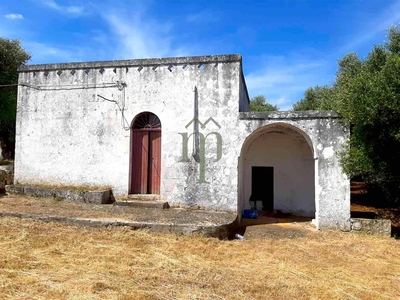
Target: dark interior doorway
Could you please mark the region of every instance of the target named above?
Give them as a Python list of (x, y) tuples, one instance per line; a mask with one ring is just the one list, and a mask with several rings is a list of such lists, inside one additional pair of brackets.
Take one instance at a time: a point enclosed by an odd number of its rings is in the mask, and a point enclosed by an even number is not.
[(252, 166), (252, 176), (251, 180), (252, 184), (252, 192), (250, 200), (256, 207), (256, 201), (262, 201), (262, 210), (267, 211), (274, 211), (274, 168), (270, 167)]

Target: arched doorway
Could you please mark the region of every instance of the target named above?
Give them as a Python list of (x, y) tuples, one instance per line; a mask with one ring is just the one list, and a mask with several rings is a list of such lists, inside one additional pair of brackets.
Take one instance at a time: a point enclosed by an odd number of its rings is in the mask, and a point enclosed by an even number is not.
[(160, 194), (161, 159), (161, 123), (158, 117), (154, 114), (150, 112), (142, 112), (134, 118), (131, 125), (130, 166), (130, 173), (129, 194)]
[(242, 148), (241, 157), (241, 194), (243, 207), (253, 207), (269, 211), (277, 210), (304, 216), (315, 216), (316, 209), (315, 192), (315, 163), (313, 147), (309, 136), (296, 127), (285, 123), (274, 123), (258, 129), (247, 138)]

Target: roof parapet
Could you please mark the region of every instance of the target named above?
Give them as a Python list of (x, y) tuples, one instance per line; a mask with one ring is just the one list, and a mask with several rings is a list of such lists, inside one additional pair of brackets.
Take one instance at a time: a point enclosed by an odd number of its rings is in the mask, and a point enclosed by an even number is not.
[(260, 112), (240, 112), (239, 119), (246, 120), (251, 120), (249, 119), (258, 120), (277, 120), (300, 119), (340, 119), (340, 116), (335, 112), (330, 110), (324, 111), (313, 111), (282, 111)]
[(104, 61), (82, 62), (47, 64), (25, 65), (21, 65), (18, 69), (19, 72), (29, 72), (45, 70), (49, 71), (75, 69), (91, 69), (115, 67), (129, 67), (152, 66), (174, 65), (197, 64), (218, 63), (237, 62), (241, 62), (242, 58), (241, 54), (230, 54), (226, 55), (195, 56), (181, 57), (159, 58), (140, 59), (122, 60)]

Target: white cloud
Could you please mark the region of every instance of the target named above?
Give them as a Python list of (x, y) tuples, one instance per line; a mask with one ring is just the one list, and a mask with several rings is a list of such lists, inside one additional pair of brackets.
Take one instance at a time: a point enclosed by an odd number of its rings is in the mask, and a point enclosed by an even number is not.
[(283, 111), (287, 111), (287, 110), (291, 109), (292, 105), (291, 101), (283, 97), (282, 97), (278, 99), (267, 99), (267, 102), (278, 106), (279, 110)]
[[(85, 15), (88, 9), (102, 22), (101, 27), (90, 29), (91, 34), (83, 33), (79, 37), (81, 41), (83, 36), (87, 37), (83, 43), (52, 43), (51, 41), (35, 40), (35, 35), (28, 31), (21, 31), (19, 38), (23, 43), (24, 48), (32, 55), (32, 64), (96, 60), (125, 59), (158, 57), (183, 56), (193, 54), (191, 40), (177, 40), (173, 33), (174, 24), (150, 18), (151, 13), (145, 11), (146, 7), (143, 3), (139, 3), (134, 7), (129, 7), (122, 3), (113, 4), (102, 3), (93, 8), (90, 3), (85, 3)], [(61, 12), (81, 12), (81, 9), (74, 10), (69, 6), (67, 11), (60, 1), (48, 0), (41, 0), (41, 5), (45, 4), (50, 8)], [(5, 26), (0, 26), (0, 32), (4, 36), (15, 35), (15, 28), (9, 33), (4, 30), (12, 30)], [(77, 32), (73, 38), (81, 32)]]
[(26, 50), (32, 55), (33, 60), (35, 64), (42, 63), (52, 63), (67, 62), (80, 61), (83, 59), (83, 55), (84, 51), (79, 48), (69, 48), (63, 47), (63, 49), (52, 46), (51, 45), (37, 42), (27, 41), (23, 45)]
[(250, 97), (258, 95), (264, 95), (268, 103), (275, 104), (282, 110), (286, 110), (291, 108), (292, 104), (300, 99), (307, 88), (319, 84), (321, 85), (330, 83), (328, 78), (327, 63), (323, 60), (319, 60), (315, 58), (307, 60), (307, 58), (284, 56), (270, 56), (259, 59), (261, 60), (257, 67), (257, 71), (251, 72), (245, 76), (248, 89), (251, 94)]
[(357, 50), (357, 48), (365, 43), (369, 42), (377, 37), (378, 35), (383, 37), (383, 33), (392, 25), (399, 25), (400, 19), (400, 0), (398, 0), (386, 9), (373, 20), (371, 20), (368, 22), (359, 22), (363, 25), (361, 31), (357, 32), (352, 35), (353, 38), (352, 41), (344, 45), (340, 50), (340, 52), (344, 52), (353, 51)]
[(20, 14), (9, 14), (5, 15), (5, 18), (14, 20), (17, 19), (23, 19), (23, 16)]
[(103, 15), (113, 33), (112, 47), (114, 56), (119, 59), (124, 58), (144, 58), (155, 57), (178, 56), (187, 55), (188, 50), (182, 47), (182, 41), (175, 41), (172, 32), (172, 23), (160, 23), (148, 17), (144, 12), (139, 10), (134, 12), (126, 13), (125, 14), (120, 11), (108, 12)]
[(276, 103), (276, 104), (280, 105), (284, 104), (288, 102), (288, 100), (284, 98), (281, 98), (277, 100)]
[(51, 8), (60, 12), (69, 14), (77, 16), (83, 14), (84, 10), (82, 6), (62, 6), (58, 4), (53, 0), (43, 0), (42, 3), (47, 6)]
[(285, 56), (273, 56), (261, 58), (261, 62), (253, 68), (258, 71), (248, 72), (246, 76), (247, 86), (251, 97), (258, 95), (265, 95), (267, 102), (278, 105), (281, 110), (286, 110), (291, 108), (293, 103), (301, 99), (306, 89), (318, 85), (330, 85), (334, 79), (333, 70), (337, 69), (335, 58), (340, 57), (347, 52), (360, 50), (361, 47), (368, 46), (368, 50), (372, 49), (371, 42), (375, 41), (379, 35), (383, 38), (385, 30), (393, 24), (398, 24), (400, 21), (400, 0), (396, 0), (392, 5), (387, 7), (381, 14), (377, 14), (374, 19), (362, 22), (358, 31), (352, 33), (350, 42), (346, 43), (339, 49), (334, 49), (323, 56), (313, 53), (302, 53), (302, 56), (287, 55)]

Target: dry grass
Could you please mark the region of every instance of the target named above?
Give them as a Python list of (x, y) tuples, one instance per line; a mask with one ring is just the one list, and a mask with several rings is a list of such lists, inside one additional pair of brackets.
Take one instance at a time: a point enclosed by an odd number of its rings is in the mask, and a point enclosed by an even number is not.
[(124, 220), (132, 220), (132, 210), (129, 206), (123, 209), (110, 205), (90, 205), (83, 203), (77, 203), (61, 199), (40, 197), (41, 198), (24, 195), (13, 195), (11, 194), (6, 196), (0, 196), (0, 210), (10, 212), (27, 213), (45, 215), (55, 215), (63, 217), (99, 218), (107, 219), (110, 218)]
[[(114, 229), (82, 228), (38, 221), (0, 218), (0, 299), (7, 299), (395, 299), (400, 297), (400, 271), (399, 242), (393, 239), (333, 231), (316, 232), (306, 225), (284, 225), (305, 233), (296, 238), (255, 237), (245, 241), (223, 241), (205, 238), (156, 234), (120, 228)], [(263, 225), (256, 230), (261, 231), (268, 226), (279, 230), (278, 225)]]
[(1, 160), (0, 158), (0, 166), (4, 165), (8, 165), (13, 164), (13, 161), (11, 160)]
[(26, 186), (30, 187), (47, 189), (68, 190), (76, 190), (84, 192), (87, 191), (98, 191), (109, 190), (112, 188), (109, 186), (104, 186), (84, 185), (64, 185), (60, 183), (58, 184), (28, 184), (30, 185), (16, 183), (14, 186), (21, 186), (25, 187)]

